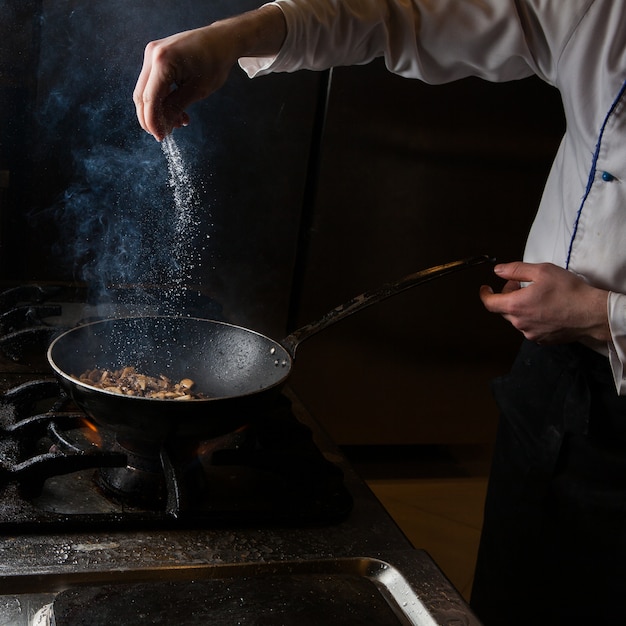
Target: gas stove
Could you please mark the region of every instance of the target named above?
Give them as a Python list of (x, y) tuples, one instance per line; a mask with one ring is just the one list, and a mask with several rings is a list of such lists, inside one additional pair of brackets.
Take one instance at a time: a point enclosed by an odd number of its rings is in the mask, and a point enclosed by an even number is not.
[[(289, 398), (279, 395), (270, 407), (264, 405), (251, 424), (245, 423), (234, 431), (209, 440), (169, 440), (159, 447), (120, 445), (113, 433), (98, 427), (76, 408), (51, 376), (32, 379), (7, 389), (0, 397), (0, 504), (0, 532), (73, 529), (102, 527), (115, 528), (231, 524), (296, 524), (338, 522), (350, 513), (352, 499), (343, 484), (342, 471), (323, 456), (313, 442), (312, 431), (295, 418)], [(10, 306), (0, 318), (6, 333), (0, 339), (4, 355), (22, 375), (47, 368), (41, 359), (51, 338), (77, 322), (76, 303), (58, 302), (58, 290), (52, 287), (28, 286), (1, 293), (0, 302)]]
[(278, 624), (372, 624), (479, 624), (466, 605), (425, 552), (414, 548), (288, 387), (262, 415), (225, 435), (191, 445), (169, 440), (157, 454), (146, 455), (120, 448), (111, 434), (94, 426), (63, 393), (47, 366), (44, 348), (63, 329), (101, 314), (103, 308), (81, 303), (73, 290), (27, 285), (0, 295), (0, 419), (0, 624), (138, 623), (143, 618), (151, 623)]
[[(351, 497), (344, 487), (341, 469), (325, 458), (314, 444), (311, 430), (296, 419), (287, 396), (280, 396), (273, 407), (251, 425), (215, 439), (177, 445), (170, 443), (154, 458), (121, 449), (110, 433), (98, 431), (88, 419), (74, 408), (53, 380), (39, 379), (9, 389), (0, 399), (0, 501), (0, 532), (78, 530), (97, 527), (142, 528), (220, 525), (333, 523), (345, 518), (351, 509)], [(50, 408), (44, 412), (33, 410), (39, 404), (49, 404)]]

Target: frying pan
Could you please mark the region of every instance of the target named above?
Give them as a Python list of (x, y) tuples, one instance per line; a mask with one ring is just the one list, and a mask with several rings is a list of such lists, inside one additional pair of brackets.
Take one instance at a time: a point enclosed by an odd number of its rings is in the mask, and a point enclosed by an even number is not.
[[(284, 385), (291, 371), (297, 347), (309, 337), (354, 313), (412, 287), (459, 270), (491, 261), (489, 256), (479, 256), (451, 262), (414, 273), (371, 292), (367, 292), (332, 310), (319, 320), (297, 330), (279, 342), (252, 330), (223, 322), (189, 317), (145, 316), (106, 319), (78, 326), (59, 335), (49, 346), (47, 358), (61, 385), (79, 407), (98, 425), (115, 431), (118, 438), (160, 443), (170, 436), (201, 438), (215, 437), (235, 429), (253, 419)], [(210, 397), (192, 400), (158, 399), (124, 395), (96, 388), (76, 379), (82, 372), (95, 368), (115, 370), (131, 365), (143, 374), (154, 376), (164, 375), (175, 381), (190, 377), (196, 384), (195, 390)]]

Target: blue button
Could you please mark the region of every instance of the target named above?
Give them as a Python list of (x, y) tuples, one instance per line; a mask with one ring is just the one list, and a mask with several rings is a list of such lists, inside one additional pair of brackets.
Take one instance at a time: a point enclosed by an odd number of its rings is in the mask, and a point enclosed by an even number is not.
[(610, 173), (606, 171), (603, 171), (601, 177), (602, 175), (602, 180), (606, 182), (611, 182), (615, 180), (615, 176)]

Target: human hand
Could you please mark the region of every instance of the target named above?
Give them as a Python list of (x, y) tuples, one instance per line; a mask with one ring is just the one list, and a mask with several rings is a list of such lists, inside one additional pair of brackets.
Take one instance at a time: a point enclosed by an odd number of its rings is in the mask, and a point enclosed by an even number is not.
[(151, 42), (146, 46), (143, 66), (134, 91), (133, 97), (139, 122), (142, 127), (160, 141), (174, 129), (189, 124), (189, 117), (185, 110), (190, 104), (211, 94), (224, 83), (236, 59), (228, 46), (221, 42), (220, 34), (213, 36), (214, 31), (209, 27), (179, 33), (161, 40)]
[(142, 127), (160, 141), (173, 130), (189, 123), (189, 116), (186, 110), (189, 105), (212, 94), (224, 84), (230, 71), (240, 57), (247, 56), (267, 56), (277, 54), (286, 36), (286, 25), (282, 11), (276, 6), (268, 6), (194, 30), (182, 32), (160, 40), (151, 42), (146, 46), (143, 65), (134, 90), (133, 97), (139, 122)]
[[(587, 338), (606, 342), (610, 337), (607, 310), (608, 291), (591, 286), (575, 274), (565, 269), (549, 263), (534, 264), (519, 262), (496, 265), (494, 272), (506, 281), (501, 293), (495, 293), (491, 287), (483, 285), (480, 290), (481, 300), (488, 311), (500, 314), (528, 339), (543, 344), (559, 344)], [(530, 283), (523, 288), (520, 283)]]

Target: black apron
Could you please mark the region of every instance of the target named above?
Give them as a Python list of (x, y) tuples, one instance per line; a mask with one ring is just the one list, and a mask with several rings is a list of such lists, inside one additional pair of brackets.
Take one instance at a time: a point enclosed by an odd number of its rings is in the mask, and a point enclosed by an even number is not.
[(509, 375), (493, 382), (493, 389), (501, 414), (485, 509), (485, 516), (471, 601), (473, 608), (486, 626), (536, 626), (626, 624), (626, 397), (617, 396), (607, 358), (578, 344), (544, 347), (525, 341)]

